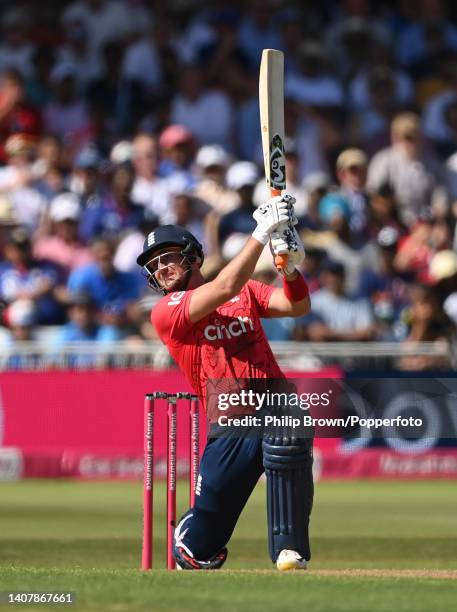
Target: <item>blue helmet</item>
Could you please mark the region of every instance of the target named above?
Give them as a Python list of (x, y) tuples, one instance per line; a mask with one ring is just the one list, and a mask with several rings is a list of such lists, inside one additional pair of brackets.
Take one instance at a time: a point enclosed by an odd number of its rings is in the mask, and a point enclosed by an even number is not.
[(192, 257), (199, 256), (202, 264), (204, 258), (202, 245), (199, 242), (189, 231), (177, 225), (163, 225), (158, 227), (149, 233), (144, 242), (143, 250), (136, 260), (138, 265), (143, 266), (152, 259), (154, 252), (168, 246), (183, 246), (182, 251), (183, 255)]
[(183, 290), (187, 287), (191, 274), (191, 264), (198, 260), (200, 268), (203, 263), (204, 258), (202, 245), (199, 242), (188, 230), (176, 225), (164, 225), (157, 227), (149, 233), (144, 242), (142, 253), (137, 258), (137, 264), (141, 266), (151, 288), (163, 294), (168, 293), (165, 289), (159, 285), (152, 272), (148, 267), (148, 263), (154, 258), (156, 252), (166, 247), (182, 247), (181, 253), (188, 261), (189, 265), (184, 279)]

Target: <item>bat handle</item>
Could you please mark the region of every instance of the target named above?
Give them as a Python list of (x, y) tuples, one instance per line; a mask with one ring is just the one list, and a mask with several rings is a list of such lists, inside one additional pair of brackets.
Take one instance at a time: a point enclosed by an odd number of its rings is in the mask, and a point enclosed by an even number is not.
[[(278, 271), (282, 271), (287, 265), (288, 261), (288, 256), (283, 254), (279, 254), (275, 256), (275, 265)], [(271, 189), (271, 196), (273, 197), (282, 195), (281, 190), (275, 189)]]

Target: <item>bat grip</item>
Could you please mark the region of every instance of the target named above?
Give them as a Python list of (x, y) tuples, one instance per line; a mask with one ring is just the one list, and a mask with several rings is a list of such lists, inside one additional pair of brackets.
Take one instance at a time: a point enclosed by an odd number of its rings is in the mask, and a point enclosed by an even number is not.
[[(287, 265), (288, 261), (288, 256), (283, 254), (279, 254), (275, 256), (275, 258), (274, 262), (278, 271), (282, 271)], [(271, 189), (271, 196), (273, 197), (282, 195), (281, 190), (275, 189)]]

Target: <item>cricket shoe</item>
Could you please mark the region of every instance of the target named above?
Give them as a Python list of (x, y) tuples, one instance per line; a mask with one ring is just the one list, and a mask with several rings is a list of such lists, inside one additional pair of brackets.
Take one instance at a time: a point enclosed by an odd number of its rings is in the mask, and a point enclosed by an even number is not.
[(307, 569), (307, 560), (302, 557), (298, 552), (291, 550), (284, 549), (280, 553), (277, 559), (276, 563), (278, 570), (282, 571), (295, 570), (303, 570)]
[(228, 552), (226, 548), (222, 548), (216, 555), (205, 561), (195, 559), (189, 548), (184, 544), (183, 540), (189, 528), (187, 524), (188, 520), (192, 517), (192, 512), (190, 509), (183, 517), (177, 526), (174, 533), (174, 537), (173, 554), (176, 564), (178, 570), (212, 570), (219, 569), (225, 563)]

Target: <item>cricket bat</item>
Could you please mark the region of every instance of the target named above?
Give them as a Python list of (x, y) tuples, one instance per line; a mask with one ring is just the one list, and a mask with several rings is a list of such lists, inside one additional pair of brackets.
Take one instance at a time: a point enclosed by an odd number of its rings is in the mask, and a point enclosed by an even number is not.
[[(281, 51), (273, 49), (264, 49), (262, 55), (259, 78), (259, 102), (261, 133), (266, 183), (272, 196), (279, 196), (286, 187), (284, 137), (284, 55)], [(276, 255), (275, 264), (279, 271), (287, 266), (287, 255)]]

